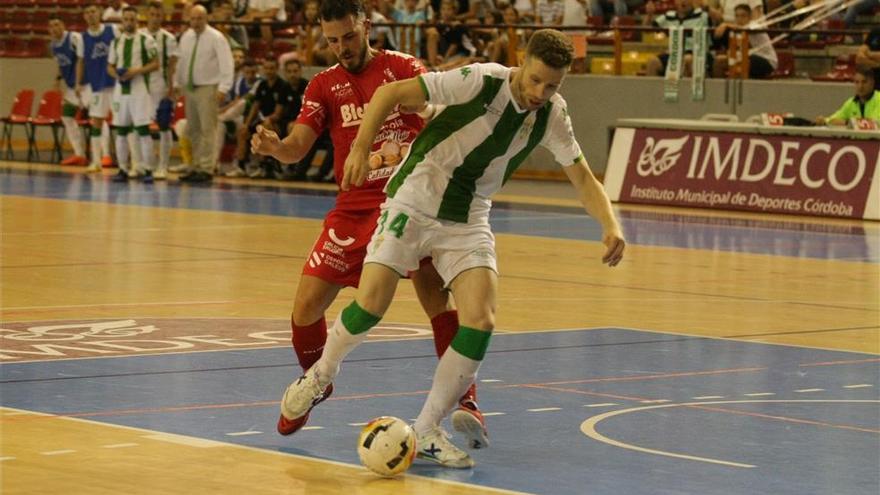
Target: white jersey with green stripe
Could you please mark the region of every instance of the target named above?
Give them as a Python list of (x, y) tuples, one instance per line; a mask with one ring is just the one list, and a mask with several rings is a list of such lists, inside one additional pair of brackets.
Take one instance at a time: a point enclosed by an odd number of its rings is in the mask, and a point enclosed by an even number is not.
[[(120, 36), (114, 39), (108, 58), (108, 64), (113, 65), (117, 70), (125, 68), (137, 68), (145, 66), (157, 57), (156, 43), (151, 35), (140, 32), (130, 34), (122, 32)], [(114, 91), (124, 94), (146, 94), (149, 90), (149, 81), (142, 75), (137, 75), (125, 84), (117, 79)]]
[(151, 89), (157, 85), (163, 88), (167, 87), (168, 73), (170, 66), (170, 59), (173, 57), (179, 57), (178, 45), (175, 36), (165, 29), (161, 28), (155, 32), (151, 32), (146, 28), (142, 28), (140, 32), (150, 35), (155, 41), (159, 66), (158, 70), (148, 74), (149, 82)]
[(488, 219), (492, 195), (498, 191), (534, 148), (540, 144), (550, 151), (562, 166), (573, 165), (581, 156), (581, 150), (575, 138), (564, 99), (556, 93), (543, 107), (535, 111), (523, 110), (514, 99), (509, 85), (513, 69), (497, 64), (474, 64), (450, 71), (429, 73), (418, 76), (430, 103), (447, 106), (425, 128), (414, 141), (405, 160), (386, 186), (387, 196), (396, 202), (438, 219), (462, 223), (486, 223)]

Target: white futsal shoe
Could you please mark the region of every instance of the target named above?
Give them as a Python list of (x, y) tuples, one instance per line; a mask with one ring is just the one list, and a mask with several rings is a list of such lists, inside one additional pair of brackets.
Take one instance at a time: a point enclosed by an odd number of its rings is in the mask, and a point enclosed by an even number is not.
[(316, 366), (312, 366), (306, 373), (288, 386), (285, 392), (280, 405), (282, 415), (289, 420), (299, 418), (308, 413), (313, 406), (322, 401), (325, 397), (325, 389), (331, 382), (322, 383), (318, 374)]
[(437, 463), (445, 467), (464, 469), (473, 467), (475, 463), (471, 457), (464, 451), (455, 446), (449, 439), (449, 435), (440, 426), (436, 426), (426, 434), (416, 434), (417, 457)]

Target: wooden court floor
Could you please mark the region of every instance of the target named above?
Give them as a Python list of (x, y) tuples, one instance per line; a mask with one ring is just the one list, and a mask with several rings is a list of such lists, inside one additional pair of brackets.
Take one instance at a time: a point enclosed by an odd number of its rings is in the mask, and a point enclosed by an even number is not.
[[(6, 189), (0, 199), (2, 242), (0, 318), (5, 328), (9, 323), (141, 318), (288, 318), (301, 268), (320, 229), (320, 220), (276, 213), (236, 213), (211, 207), (189, 208), (144, 206), (115, 200), (108, 182), (99, 184), (90, 198), (64, 189), (46, 194), (38, 183), (29, 191)], [(497, 237), (501, 275), (497, 324), (500, 332), (527, 332), (610, 327), (866, 353), (880, 354), (880, 264), (874, 261), (798, 256), (634, 242), (628, 246), (624, 263), (612, 270), (599, 263), (603, 246), (597, 241), (501, 232)], [(50, 452), (72, 442), (123, 445), (146, 432), (87, 420), (4, 408), (0, 412), (0, 459), (15, 456), (17, 461), (0, 461), (3, 493), (437, 493), (511, 493), (483, 487), (413, 476), (401, 481), (380, 481), (364, 476), (357, 467), (228, 444), (204, 451), (188, 442), (148, 441), (137, 454), (102, 448), (84, 462), (60, 455), (36, 455), (33, 446)], [(773, 229), (759, 226), (761, 221), (774, 220), (807, 228), (855, 230), (874, 240), (867, 245), (875, 259), (880, 226), (871, 223), (620, 207), (621, 212), (657, 211), (700, 219), (728, 219), (759, 224), (750, 235), (774, 237)], [(423, 327), (427, 324), (410, 286), (404, 281), (385, 321)], [(572, 200), (509, 194), (498, 199), (518, 205), (573, 206)], [(135, 194), (189, 194), (177, 184), (160, 184), (155, 190)], [(352, 299), (352, 291), (344, 291), (327, 314), (331, 318)], [(29, 169), (39, 178), (45, 169), (2, 163), (6, 175)], [(234, 472), (240, 484), (217, 483), (210, 473)], [(671, 230), (687, 230), (687, 219), (669, 224)], [(236, 190), (237, 182), (212, 186)]]

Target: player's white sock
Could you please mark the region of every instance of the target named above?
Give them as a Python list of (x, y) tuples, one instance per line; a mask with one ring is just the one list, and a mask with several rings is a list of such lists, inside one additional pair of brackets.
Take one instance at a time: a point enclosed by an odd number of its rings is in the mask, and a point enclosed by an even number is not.
[(328, 332), (327, 340), (321, 358), (315, 365), (323, 382), (330, 382), (335, 378), (339, 371), (340, 364), (346, 356), (366, 338), (369, 331), (381, 318), (364, 311), (356, 302), (352, 302), (349, 306), (342, 311)]
[(160, 170), (167, 170), (169, 164), (170, 152), (173, 142), (172, 134), (171, 130), (166, 130), (164, 131), (160, 131), (159, 154), (158, 166)]
[(130, 132), (127, 136), (127, 142), (130, 152), (129, 154), (131, 165), (128, 170), (146, 170), (142, 159), (140, 143), (136, 132)]
[(147, 170), (151, 171), (155, 170), (154, 164), (153, 145), (152, 137), (149, 134), (145, 136), (139, 136), (140, 160), (141, 167)]
[(102, 126), (101, 138), (102, 148), (103, 154), (99, 155), (99, 164), (101, 158), (105, 155), (110, 155), (111, 146), (110, 139), (110, 135), (111, 137), (109, 126), (106, 120), (104, 120)]
[(127, 135), (121, 135), (117, 134), (115, 139), (117, 160), (119, 168), (127, 173), (131, 170), (129, 162), (129, 147), (127, 137)]
[[(103, 156), (103, 140), (101, 135), (91, 135), (90, 139), (90, 143), (92, 156), (92, 164), (101, 165), (101, 160)], [(107, 149), (109, 153), (109, 146)]]
[(74, 151), (74, 156), (84, 156), (84, 148), (82, 130), (77, 124), (74, 117), (62, 116), (62, 121), (69, 141)]
[(442, 420), (453, 408), (459, 399), (474, 381), (489, 343), (491, 332), (483, 331), (461, 326), (458, 331), (455, 338), (440, 360), (435, 373), (431, 390), (413, 427), (418, 434), (425, 434), (438, 425)]

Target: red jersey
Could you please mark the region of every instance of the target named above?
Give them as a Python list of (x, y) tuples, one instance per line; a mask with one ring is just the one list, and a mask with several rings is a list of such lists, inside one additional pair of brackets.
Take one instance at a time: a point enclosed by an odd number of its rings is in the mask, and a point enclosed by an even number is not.
[[(334, 172), (337, 183), (341, 182), (345, 162), (360, 125), (367, 105), (377, 88), (386, 83), (411, 78), (427, 71), (415, 57), (400, 52), (380, 50), (360, 73), (354, 74), (337, 64), (317, 74), (307, 86), (301, 111), (296, 122), (310, 126), (318, 135), (329, 127), (334, 149)], [(402, 114), (395, 109), (388, 117), (374, 140), (370, 157), (370, 173), (362, 186), (339, 192), (335, 209), (348, 210), (377, 209), (385, 199), (384, 188), (387, 181), (408, 151), (411, 143), (424, 126), (423, 120), (416, 114)]]

